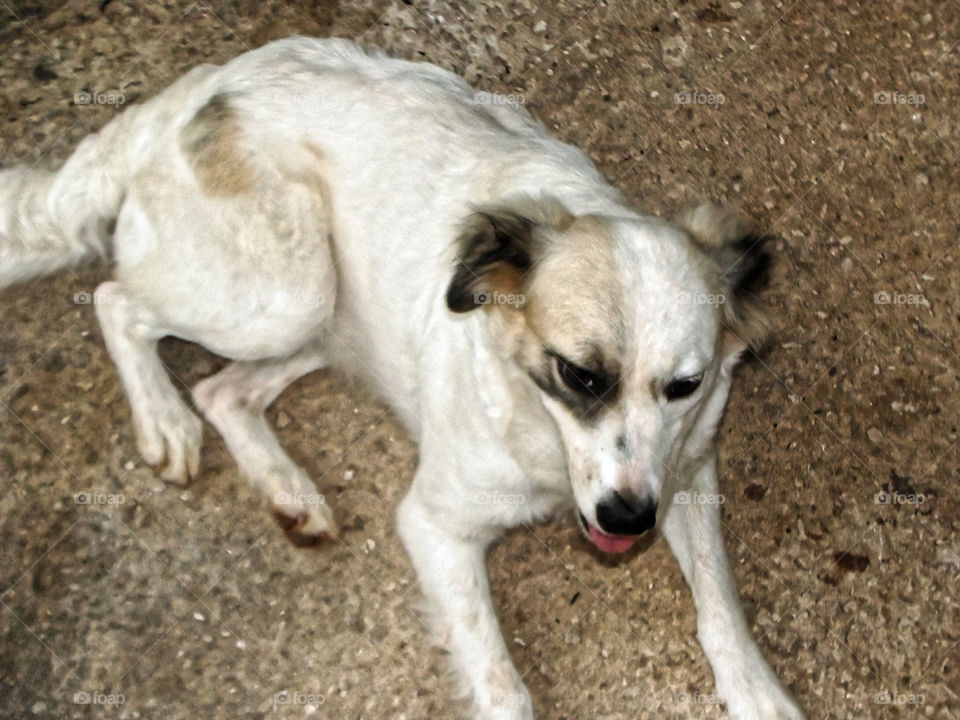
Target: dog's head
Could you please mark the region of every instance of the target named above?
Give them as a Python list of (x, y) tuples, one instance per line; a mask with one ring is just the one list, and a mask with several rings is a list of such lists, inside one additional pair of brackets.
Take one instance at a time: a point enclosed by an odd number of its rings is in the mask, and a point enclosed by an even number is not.
[(459, 262), (447, 294), (447, 307), (459, 313), (481, 309), (488, 313), (501, 352), (519, 365), (539, 388), (544, 405), (559, 428), (581, 523), (596, 546), (607, 552), (623, 551), (655, 524), (661, 496), (675, 486), (677, 471), (683, 463), (708, 454), (726, 398), (733, 366), (745, 349), (757, 347), (766, 336), (767, 324), (753, 293), (768, 258), (738, 215), (709, 205), (698, 208), (673, 225), (652, 218), (573, 216), (556, 202), (540, 200), (481, 210), (469, 219), (459, 240)]

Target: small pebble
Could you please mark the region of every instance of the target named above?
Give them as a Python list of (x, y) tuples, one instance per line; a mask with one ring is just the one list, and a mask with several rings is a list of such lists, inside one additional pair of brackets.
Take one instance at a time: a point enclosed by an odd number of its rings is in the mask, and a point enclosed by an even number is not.
[(685, 39), (681, 35), (677, 35), (662, 41), (662, 58), (665, 65), (672, 68), (678, 68), (685, 65), (688, 45)]
[(877, 427), (873, 427), (867, 430), (867, 434), (870, 441), (876, 444), (880, 443), (883, 438), (883, 434)]
[(951, 566), (960, 570), (960, 554), (955, 549), (943, 547), (937, 550), (937, 565), (942, 565)]
[(205, 620), (205, 618), (201, 613), (197, 612), (193, 613), (193, 618), (198, 621), (202, 621), (201, 622)]

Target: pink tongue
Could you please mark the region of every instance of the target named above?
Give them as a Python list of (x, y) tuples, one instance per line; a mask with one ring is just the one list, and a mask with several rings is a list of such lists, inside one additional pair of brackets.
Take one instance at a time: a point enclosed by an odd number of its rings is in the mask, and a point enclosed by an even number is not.
[(590, 539), (602, 552), (612, 554), (621, 553), (627, 551), (634, 545), (637, 540), (637, 536), (608, 535), (593, 526), (588, 524), (588, 531)]

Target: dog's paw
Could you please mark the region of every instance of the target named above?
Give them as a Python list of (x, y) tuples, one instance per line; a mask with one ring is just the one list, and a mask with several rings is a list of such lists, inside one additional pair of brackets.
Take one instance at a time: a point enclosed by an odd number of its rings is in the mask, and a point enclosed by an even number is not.
[(511, 663), (496, 664), (487, 672), (481, 674), (489, 683), (474, 691), (474, 717), (478, 720), (534, 720), (531, 695)]
[(171, 403), (169, 407), (157, 408), (152, 414), (134, 419), (138, 449), (143, 459), (157, 470), (161, 478), (169, 482), (184, 484), (199, 473), (202, 438), (202, 421), (182, 403)]
[(279, 493), (274, 498), (272, 509), (274, 515), (289, 541), (297, 547), (318, 547), (333, 541), (338, 533), (331, 509), (324, 504), (307, 504), (296, 502), (297, 498), (285, 493)]
[(771, 669), (764, 660), (758, 658), (756, 662), (743, 664), (741, 672), (717, 680), (717, 690), (719, 695), (726, 703), (729, 715), (732, 720), (807, 720), (804, 712), (796, 702), (783, 688)]

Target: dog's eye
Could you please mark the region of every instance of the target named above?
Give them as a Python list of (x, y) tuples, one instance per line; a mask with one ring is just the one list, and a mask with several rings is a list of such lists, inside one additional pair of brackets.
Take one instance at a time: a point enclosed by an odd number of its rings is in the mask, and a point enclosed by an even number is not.
[(558, 374), (563, 383), (576, 392), (583, 394), (588, 394), (599, 397), (605, 393), (607, 389), (608, 381), (605, 375), (591, 371), (570, 362), (561, 356), (554, 354)]
[(694, 393), (699, 387), (702, 381), (702, 375), (698, 375), (692, 377), (676, 379), (669, 382), (664, 389), (664, 395), (668, 401), (684, 398)]

